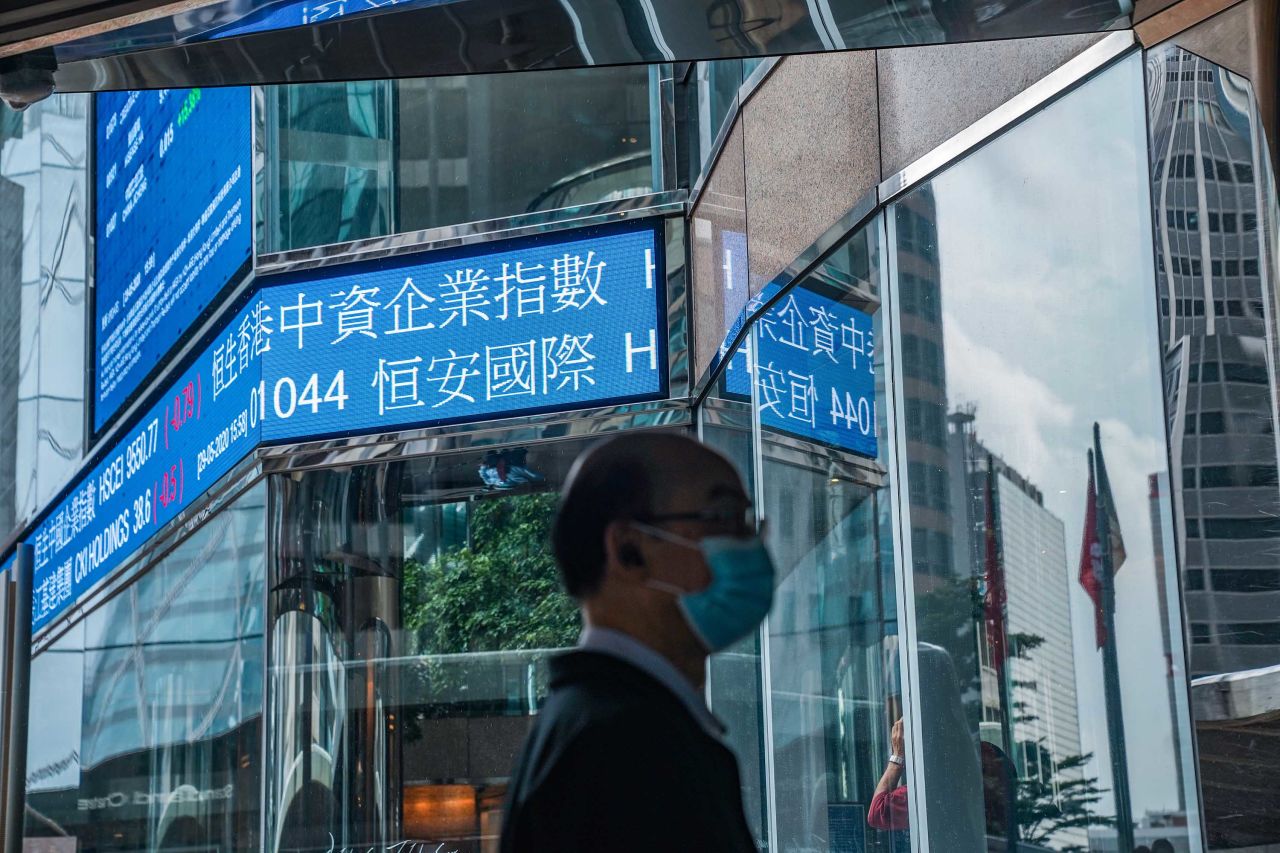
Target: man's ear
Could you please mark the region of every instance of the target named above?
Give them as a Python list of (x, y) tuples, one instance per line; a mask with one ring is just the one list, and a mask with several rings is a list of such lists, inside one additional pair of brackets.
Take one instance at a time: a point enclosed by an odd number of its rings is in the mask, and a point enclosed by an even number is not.
[(618, 520), (610, 523), (605, 530), (605, 541), (606, 555), (610, 563), (620, 566), (627, 570), (642, 569), (645, 565), (645, 560), (638, 543), (639, 534), (629, 522)]

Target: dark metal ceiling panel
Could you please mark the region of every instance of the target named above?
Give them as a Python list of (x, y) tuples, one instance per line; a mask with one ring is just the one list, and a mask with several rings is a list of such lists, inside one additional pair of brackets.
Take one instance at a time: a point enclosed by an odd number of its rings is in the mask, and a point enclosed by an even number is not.
[(196, 2), (173, 15), (60, 43), (55, 49), (59, 64), (56, 80), (59, 91), (276, 83), (446, 75), (633, 63), (745, 57), (1099, 31), (1125, 19), (1125, 0), (275, 0), (227, 0), (212, 4)]
[(105, 34), (160, 21), (166, 21), (204, 6), (222, 5), (222, 0), (36, 0), (32, 3), (21, 0), (0, 0), (0, 57), (66, 43), (73, 40), (99, 38)]

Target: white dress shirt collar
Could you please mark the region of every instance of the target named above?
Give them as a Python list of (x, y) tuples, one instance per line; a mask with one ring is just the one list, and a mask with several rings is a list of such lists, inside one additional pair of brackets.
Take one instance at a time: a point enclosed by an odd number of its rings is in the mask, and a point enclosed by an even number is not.
[(687, 708), (690, 713), (713, 738), (723, 741), (726, 730), (725, 726), (708, 708), (704, 696), (697, 691), (692, 683), (667, 659), (632, 636), (612, 629), (589, 626), (582, 631), (579, 642), (580, 649), (609, 655), (622, 660), (636, 667), (663, 685)]

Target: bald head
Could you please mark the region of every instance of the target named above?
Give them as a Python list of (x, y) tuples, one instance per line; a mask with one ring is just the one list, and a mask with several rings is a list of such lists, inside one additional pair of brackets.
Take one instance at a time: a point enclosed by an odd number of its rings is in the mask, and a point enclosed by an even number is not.
[(720, 489), (740, 489), (739, 479), (731, 464), (720, 454), (686, 435), (663, 433), (630, 433), (605, 441), (582, 455), (575, 463), (563, 493), (551, 536), (552, 547), (568, 593), (579, 600), (592, 594), (600, 585), (606, 561), (605, 534), (610, 524), (617, 521), (640, 520), (673, 507), (700, 506)]

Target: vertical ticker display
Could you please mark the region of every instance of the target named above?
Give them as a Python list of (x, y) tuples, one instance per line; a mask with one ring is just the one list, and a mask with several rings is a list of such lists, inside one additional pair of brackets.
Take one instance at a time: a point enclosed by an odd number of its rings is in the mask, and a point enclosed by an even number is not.
[(223, 290), (248, 264), (252, 251), (252, 110), (250, 89), (240, 88), (110, 92), (95, 96), (95, 129), (94, 429), (100, 430)]

